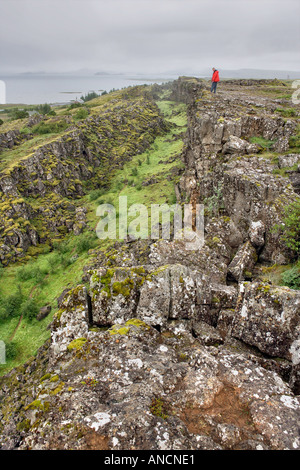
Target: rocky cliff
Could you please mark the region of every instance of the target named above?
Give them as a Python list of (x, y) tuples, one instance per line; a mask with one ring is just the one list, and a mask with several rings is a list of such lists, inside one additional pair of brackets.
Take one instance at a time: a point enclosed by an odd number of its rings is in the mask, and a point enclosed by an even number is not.
[[(38, 143), (34, 142), (36, 134), (32, 130), (32, 118), (22, 124), (29, 133), (21, 134), (19, 129), (9, 131), (0, 135), (0, 150), (6, 148), (0, 155), (0, 161), (2, 168), (0, 172), (1, 224), (0, 260), (4, 266), (24, 256), (29, 247), (47, 243), (51, 245), (52, 239), (59, 239), (66, 233), (71, 231), (80, 232), (80, 221), (76, 220), (76, 200), (93, 188), (107, 188), (111, 176), (115, 169), (119, 168), (134, 155), (143, 151), (152, 143), (155, 137), (165, 130), (166, 125), (160, 116), (156, 106), (141, 93), (138, 97), (131, 96), (127, 91), (99, 108), (93, 108), (86, 119), (73, 121), (70, 117), (44, 118), (45, 127), (63, 123), (64, 131)], [(22, 149), (23, 140), (33, 142), (31, 147)], [(19, 154), (13, 155), (8, 151), (20, 146)], [(35, 125), (42, 120), (35, 117)]]
[[(181, 78), (170, 86), (168, 100), (188, 104), (188, 125), (182, 159), (185, 168), (176, 184), (177, 203), (202, 203), (205, 207), (205, 241), (200, 248), (191, 250), (185, 240), (125, 240), (104, 251), (97, 248), (85, 270), (81, 285), (63, 292), (59, 300), (59, 308), (51, 324), (51, 338), (30, 361), (1, 378), (1, 415), (0, 442), (3, 449), (131, 449), (183, 450), (218, 449), (252, 450), (261, 449), (299, 449), (300, 392), (300, 291), (270, 280), (265, 274), (272, 271), (272, 266), (285, 266), (296, 258), (275, 228), (284, 221), (284, 208), (298, 199), (299, 152), (292, 144), (298, 134), (299, 110), (295, 108), (292, 117), (282, 117), (282, 110), (291, 105), (286, 99), (270, 98), (256, 92), (268, 83), (250, 81), (242, 87), (233, 81), (221, 84), (217, 96), (211, 96), (205, 82), (191, 78)], [(66, 141), (52, 144), (33, 156), (30, 163), (42, 176), (41, 162), (46, 151), (65, 155)], [(67, 154), (83, 155), (83, 143), (88, 137), (83, 129), (68, 133), (70, 149)], [(91, 177), (80, 165), (80, 155), (76, 176), (80, 179)], [(21, 174), (33, 174), (27, 161)], [(61, 183), (56, 185), (58, 193), (68, 195)], [(61, 165), (61, 177), (66, 170), (74, 175), (72, 168)], [(94, 156), (85, 150), (85, 155), (95, 167)], [(33, 191), (33, 184), (23, 191)]]

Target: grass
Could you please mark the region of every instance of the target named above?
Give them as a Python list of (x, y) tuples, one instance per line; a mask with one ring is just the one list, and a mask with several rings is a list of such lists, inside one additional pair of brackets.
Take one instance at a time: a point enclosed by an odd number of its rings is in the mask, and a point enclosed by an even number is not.
[[(95, 238), (93, 244), (89, 243), (83, 248), (82, 242), (89, 239), (88, 233), (78, 237), (71, 237), (68, 241), (61, 243), (57, 249), (50, 253), (39, 256), (25, 264), (15, 264), (1, 270), (1, 293), (3, 297), (10, 295), (20, 284), (24, 298), (34, 298), (41, 307), (46, 304), (50, 304), (52, 308), (50, 315), (42, 321), (22, 319), (16, 331), (20, 317), (13, 317), (0, 322), (0, 339), (7, 344), (13, 339), (17, 346), (18, 353), (16, 359), (8, 360), (5, 365), (0, 365), (0, 376), (12, 368), (17, 366), (36, 353), (37, 349), (51, 336), (47, 327), (57, 309), (57, 299), (64, 289), (74, 287), (81, 282), (83, 268), (89, 257), (87, 250), (97, 245), (99, 241)], [(62, 263), (62, 255), (70, 260), (66, 263)]]
[(296, 117), (297, 115), (298, 114), (296, 109), (294, 108), (277, 108), (275, 111), (281, 115), (283, 117)]
[(296, 130), (295, 134), (291, 136), (289, 140), (290, 152), (295, 153), (300, 153), (300, 124), (298, 124)]
[(274, 144), (274, 141), (268, 140), (260, 136), (255, 136), (250, 138), (250, 142), (254, 144), (257, 144), (265, 150), (267, 150), (271, 149)]
[(292, 82), (281, 80), (277, 80), (277, 82), (274, 80), (273, 84), (264, 85), (256, 88), (253, 92), (255, 94), (266, 97), (278, 99), (285, 99), (289, 100), (290, 99), (292, 95), (291, 84)]
[(299, 260), (294, 263), (287, 265), (278, 265), (276, 264), (272, 266), (268, 267), (263, 267), (261, 268), (263, 275), (262, 281), (266, 282), (270, 282), (275, 285), (280, 286), (286, 286), (292, 289), (300, 290), (300, 262)]
[[(143, 153), (135, 156), (119, 170), (115, 172), (111, 182), (110, 187), (106, 193), (97, 198), (97, 191), (92, 191), (89, 197), (90, 202), (89, 205), (88, 220), (91, 226), (95, 227), (99, 219), (96, 217), (96, 209), (99, 204), (113, 204), (117, 209), (117, 217), (118, 211), (119, 196), (127, 196), (127, 201), (128, 207), (134, 204), (143, 204), (149, 208), (151, 204), (155, 203), (159, 204), (166, 203), (172, 204), (176, 202), (174, 184), (174, 178), (171, 174), (173, 168), (183, 168), (183, 164), (180, 159), (180, 155), (183, 147), (183, 143), (181, 139), (177, 139), (178, 134), (185, 131), (187, 122), (186, 111), (185, 105), (175, 103), (168, 101), (158, 101), (157, 103), (161, 112), (173, 126), (169, 132), (163, 136), (157, 137), (151, 147)], [(147, 185), (142, 184), (151, 179), (157, 182)]]
[[(150, 150), (138, 155), (134, 156), (129, 163), (125, 164), (122, 170), (117, 171), (111, 183), (110, 188), (107, 193), (99, 198), (90, 205), (90, 210), (88, 216), (90, 224), (95, 226), (98, 221), (96, 214), (97, 205), (106, 203), (111, 204), (117, 208), (117, 218), (119, 207), (119, 196), (127, 196), (127, 202), (128, 208), (134, 204), (142, 204), (146, 206), (150, 217), (150, 208), (151, 204), (164, 204), (162, 203), (174, 204), (176, 200), (174, 186), (174, 179), (171, 174), (172, 169), (176, 167), (183, 168), (179, 156), (182, 150), (183, 144), (181, 140), (171, 140), (174, 135), (171, 131), (165, 136), (156, 138), (156, 139)], [(144, 185), (142, 184), (148, 180), (156, 181), (152, 184)], [(168, 159), (175, 160), (169, 162)], [(130, 223), (130, 217), (127, 222)]]

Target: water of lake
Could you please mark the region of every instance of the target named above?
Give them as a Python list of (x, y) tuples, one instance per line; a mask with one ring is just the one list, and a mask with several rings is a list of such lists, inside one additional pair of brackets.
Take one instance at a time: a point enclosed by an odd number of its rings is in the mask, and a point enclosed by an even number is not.
[(77, 99), (91, 91), (95, 91), (97, 94), (101, 94), (104, 90), (108, 92), (113, 89), (119, 89), (135, 85), (155, 83), (163, 83), (178, 78), (178, 76), (161, 77), (114, 75), (88, 75), (84, 76), (62, 75), (55, 74), (51, 75), (45, 74), (38, 75), (34, 74), (20, 75), (0, 76), (0, 80), (5, 81), (6, 91), (6, 103), (25, 104), (62, 103)]

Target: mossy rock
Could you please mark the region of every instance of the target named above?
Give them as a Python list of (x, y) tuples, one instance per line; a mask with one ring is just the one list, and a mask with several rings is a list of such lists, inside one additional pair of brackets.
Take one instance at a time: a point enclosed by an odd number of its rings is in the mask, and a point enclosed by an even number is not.
[(79, 338), (75, 339), (67, 346), (67, 350), (70, 351), (74, 350), (75, 349), (77, 351), (81, 349), (85, 343), (86, 343), (87, 339), (82, 337), (83, 338)]
[(131, 330), (150, 330), (150, 326), (140, 319), (134, 318), (128, 320), (125, 324), (117, 324), (112, 326), (108, 331), (110, 335), (117, 335), (115, 334), (123, 335), (127, 335), (129, 334)]

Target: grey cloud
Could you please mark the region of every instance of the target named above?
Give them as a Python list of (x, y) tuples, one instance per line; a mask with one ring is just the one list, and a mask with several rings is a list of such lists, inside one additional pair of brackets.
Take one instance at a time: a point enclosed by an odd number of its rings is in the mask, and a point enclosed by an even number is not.
[(91, 69), (139, 72), (161, 72), (178, 69), (196, 70), (219, 63), (222, 68), (236, 68), (240, 67), (290, 69), (296, 71), (299, 67), (299, 27), (300, 9), (298, 0), (214, 0), (32, 0), (0, 0), (1, 16), (0, 40), (1, 44), (0, 61), (2, 70), (22, 71), (31, 70), (63, 71), (86, 67)]

